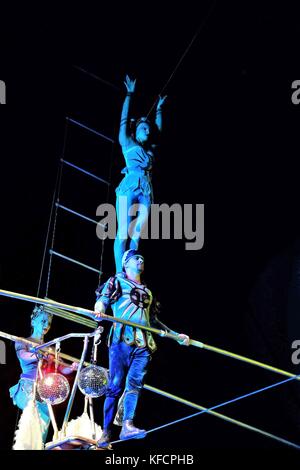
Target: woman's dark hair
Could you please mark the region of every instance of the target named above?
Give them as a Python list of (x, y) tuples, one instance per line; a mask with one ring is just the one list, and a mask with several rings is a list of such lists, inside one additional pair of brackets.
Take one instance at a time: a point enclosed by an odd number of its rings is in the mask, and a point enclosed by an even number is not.
[(152, 124), (150, 120), (146, 117), (141, 117), (137, 119), (135, 125), (135, 129), (137, 129), (138, 125), (142, 123), (144, 123), (148, 124), (151, 129), (152, 129)]

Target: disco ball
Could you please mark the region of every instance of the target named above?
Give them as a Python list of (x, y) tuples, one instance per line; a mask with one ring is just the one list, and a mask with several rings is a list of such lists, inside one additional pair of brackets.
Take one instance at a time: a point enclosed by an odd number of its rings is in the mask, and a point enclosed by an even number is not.
[(56, 373), (47, 373), (42, 379), (38, 381), (37, 388), (40, 398), (48, 404), (55, 405), (64, 402), (67, 398), (69, 394), (70, 390), (69, 382), (62, 374)]
[(79, 380), (78, 385), (81, 392), (85, 395), (89, 397), (94, 398), (102, 396), (106, 391), (107, 386), (108, 382), (108, 375), (107, 370), (101, 367), (95, 365), (91, 365), (83, 369), (82, 370), (79, 375)]

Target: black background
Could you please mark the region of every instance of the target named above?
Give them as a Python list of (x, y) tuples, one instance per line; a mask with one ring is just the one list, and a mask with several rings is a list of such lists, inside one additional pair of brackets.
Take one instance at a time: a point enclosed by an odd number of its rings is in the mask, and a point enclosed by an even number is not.
[[(65, 8), (23, 6), (7, 14), (2, 36), (0, 77), (7, 85), (7, 105), (1, 107), (1, 288), (36, 295), (58, 163), (62, 155), (67, 115), (113, 138), (117, 137), (119, 115), (124, 95), (123, 81), (126, 73), (137, 78), (134, 115), (146, 114), (174, 71), (166, 88), (165, 129), (160, 158), (155, 168), (154, 187), (156, 203), (205, 203), (205, 244), (201, 251), (185, 251), (184, 241), (148, 240), (141, 245), (146, 258), (146, 282), (163, 303), (162, 319), (174, 329), (189, 334), (192, 338), (293, 371), (291, 341), (299, 337), (297, 274), (299, 223), (298, 125), (300, 109), (291, 100), (293, 80), (299, 79), (298, 42), (299, 14), (292, 3), (277, 8), (273, 3), (233, 2), (229, 5), (207, 2), (156, 5), (131, 2), (108, 6), (87, 4)], [(280, 380), (280, 376), (195, 348), (182, 348), (168, 340), (158, 339), (159, 349), (153, 359), (146, 382), (202, 405), (211, 406)], [(150, 434), (145, 441), (135, 443), (135, 451), (165, 447), (203, 449), (286, 449), (280, 444), (207, 415)], [(294, 384), (281, 387), (223, 408), (217, 411), (299, 443), (299, 386)], [(112, 186), (118, 184), (123, 163), (119, 145), (114, 146), (69, 123), (65, 155), (67, 159), (101, 176), (107, 176), (109, 162), (112, 157)], [(54, 258), (48, 296), (67, 303), (92, 308), (98, 276)], [(93, 266), (99, 267), (101, 247), (93, 225), (59, 212), (55, 244), (57, 250)], [(65, 168), (63, 175), (61, 202), (93, 218), (98, 205), (107, 199), (102, 186)], [(10, 449), (16, 421), (16, 410), (9, 400), (8, 388), (17, 381), (19, 371), (12, 344), (7, 342), (7, 365), (1, 365), (1, 449)], [(136, 423), (148, 429), (186, 415), (194, 410), (145, 391), (141, 400)], [(1, 298), (1, 330), (21, 336), (29, 335), (30, 304)], [(48, 338), (83, 328), (55, 318)], [(105, 278), (113, 273), (112, 242), (106, 242), (104, 253)], [(65, 345), (65, 351), (79, 354), (81, 344), (72, 341)], [(197, 30), (198, 35), (177, 70), (174, 70)], [(100, 362), (107, 366), (107, 353), (104, 344), (100, 350)], [(79, 396), (74, 413), (81, 414), (83, 403)], [(96, 415), (100, 424), (102, 402), (99, 398)], [(44, 276), (41, 291), (43, 296), (46, 280)], [(98, 77), (79, 71), (79, 67)], [(112, 189), (109, 201), (115, 201)]]

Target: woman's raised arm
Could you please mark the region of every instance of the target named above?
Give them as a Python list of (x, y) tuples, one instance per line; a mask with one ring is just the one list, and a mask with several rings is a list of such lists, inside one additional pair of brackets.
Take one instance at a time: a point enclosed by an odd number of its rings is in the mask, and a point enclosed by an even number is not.
[(130, 109), (131, 99), (133, 94), (135, 90), (136, 79), (132, 80), (126, 75), (124, 83), (126, 87), (127, 93), (123, 104), (121, 116), (119, 135), (119, 142), (122, 147), (127, 145), (130, 138), (130, 131), (129, 126), (130, 116)]

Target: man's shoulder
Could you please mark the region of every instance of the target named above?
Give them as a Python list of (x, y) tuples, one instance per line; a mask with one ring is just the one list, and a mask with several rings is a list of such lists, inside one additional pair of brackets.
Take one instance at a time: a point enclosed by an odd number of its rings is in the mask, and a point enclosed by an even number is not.
[(121, 286), (128, 286), (133, 285), (133, 282), (128, 279), (125, 274), (121, 273), (117, 273), (115, 276), (115, 282), (118, 282)]
[(152, 296), (151, 290), (148, 287), (145, 283), (141, 283), (141, 284), (135, 282), (127, 278), (125, 273), (119, 272), (112, 276), (106, 281), (105, 286), (112, 288), (120, 287), (122, 290), (130, 287), (131, 288), (139, 288), (146, 291), (147, 292)]

